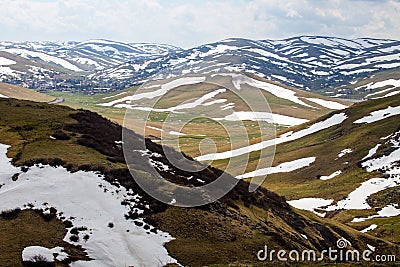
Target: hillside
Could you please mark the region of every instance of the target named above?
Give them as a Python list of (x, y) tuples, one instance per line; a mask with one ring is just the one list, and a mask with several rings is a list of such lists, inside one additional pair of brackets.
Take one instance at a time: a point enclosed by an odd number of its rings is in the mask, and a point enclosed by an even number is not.
[[(222, 73), (211, 75), (187, 75), (177, 78), (149, 82), (142, 86), (127, 89), (117, 93), (99, 94), (92, 96), (86, 96), (81, 94), (53, 93), (54, 96), (65, 99), (63, 104), (76, 108), (84, 108), (97, 112), (110, 119), (133, 130), (138, 133), (159, 141), (163, 137), (163, 144), (171, 146), (194, 157), (200, 155), (199, 144), (205, 137), (217, 143), (219, 152), (229, 146), (236, 147), (243, 145), (246, 141), (255, 142), (262, 134), (266, 139), (270, 135), (275, 135), (275, 130), (279, 130), (304, 123), (327, 114), (333, 110), (341, 110), (352, 104), (349, 102), (333, 99), (311, 92), (301, 90), (255, 76), (235, 73)], [(237, 135), (236, 142), (229, 140), (232, 134)], [(134, 119), (135, 123), (129, 123), (127, 118)], [(259, 129), (268, 129), (263, 133)], [(179, 140), (180, 146), (174, 144)]]
[(50, 102), (54, 100), (55, 100), (55, 98), (48, 95), (36, 92), (34, 90), (21, 87), (0, 82), (0, 97), (3, 98), (12, 98), (24, 100), (29, 100), (39, 102)]
[(343, 86), (339, 86), (336, 90), (332, 91), (330, 89), (322, 90), (321, 89), (321, 93), (335, 98), (339, 98), (349, 96), (356, 99), (375, 99), (379, 98), (392, 96), (400, 93), (400, 72), (397, 70), (389, 70), (385, 71), (382, 71), (369, 76), (351, 81), (350, 84)]
[(229, 160), (246, 156), (246, 152), (251, 151), (246, 173), (237, 177), (242, 178), (250, 178), (267, 175), (263, 185), (267, 188), (286, 197), (294, 207), (312, 211), (319, 215), (339, 221), (361, 231), (372, 225), (374, 226), (367, 233), (384, 238), (393, 242), (399, 242), (399, 216), (400, 212), (398, 208), (399, 172), (399, 128), (400, 102), (397, 96), (383, 98), (357, 103), (347, 109), (337, 111), (311, 122), (279, 132), (275, 140), (276, 148), (272, 168), (260, 169), (256, 167), (260, 160), (271, 160), (267, 158), (259, 159), (260, 153), (272, 145), (267, 142), (256, 142), (249, 147), (210, 155), (203, 155), (197, 159), (203, 160), (213, 158), (218, 159), (212, 164), (220, 168), (224, 168)]
[[(59, 106), (9, 99), (0, 99), (0, 140), (1, 146), (0, 195), (2, 199), (0, 225), (2, 230), (0, 266), (21, 266), (21, 253), (27, 257), (36, 249), (53, 248), (57, 256), (50, 254), (62, 267), (74, 261), (84, 266), (89, 257), (94, 265), (121, 266), (125, 264), (139, 266), (147, 264), (158, 266), (176, 262), (192, 266), (242, 264), (259, 264), (256, 255), (266, 244), (270, 248), (301, 249), (323, 249), (336, 246), (336, 241), (341, 237), (350, 240), (353, 248), (362, 249), (373, 246), (393, 254), (400, 254), (398, 245), (357, 231), (330, 219), (314, 217), (307, 213), (294, 211), (283, 198), (262, 187), (254, 193), (248, 193), (249, 184), (241, 180), (230, 193), (214, 203), (198, 208), (182, 208), (165, 205), (148, 196), (137, 185), (126, 166), (121, 145), (122, 128), (92, 112)], [(132, 150), (137, 150), (136, 161), (130, 162), (131, 174), (154, 180), (154, 169), (166, 179), (176, 184), (197, 186), (210, 182), (222, 175), (233, 181), (237, 179), (212, 167), (196, 172), (180, 171), (169, 162), (162, 147), (128, 130)], [(146, 144), (145, 153), (140, 147), (141, 142)], [(178, 157), (178, 153), (168, 150), (174, 157)], [(190, 157), (185, 158), (196, 164)]]

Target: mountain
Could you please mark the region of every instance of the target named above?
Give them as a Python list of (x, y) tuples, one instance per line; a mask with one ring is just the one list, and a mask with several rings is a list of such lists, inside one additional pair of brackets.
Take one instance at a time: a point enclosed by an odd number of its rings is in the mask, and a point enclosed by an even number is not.
[[(354, 89), (353, 84), (358, 81), (385, 72), (390, 72), (397, 76), (400, 65), (400, 42), (395, 40), (365, 38), (353, 39), (319, 36), (301, 36), (280, 40), (256, 40), (233, 38), (188, 49), (183, 49), (168, 45), (126, 43), (104, 40), (91, 40), (83, 42), (0, 42), (0, 48), (5, 64), (1, 64), (0, 71), (3, 81), (22, 84), (34, 84), (28, 80), (33, 75), (29, 65), (44, 64), (42, 72), (49, 72), (53, 74), (45, 77), (46, 83), (41, 85), (42, 90), (66, 90), (91, 93), (119, 90), (151, 80), (161, 74), (178, 76), (184, 74), (195, 73), (230, 72), (235, 71), (249, 73), (301, 89), (325, 92), (330, 96), (339, 95), (346, 98), (362, 98), (363, 94)], [(20, 70), (5, 59), (10, 59), (10, 54), (22, 57), (30, 62), (23, 63), (26, 69)], [(55, 86), (50, 83), (61, 74), (64, 82), (69, 86)]]
[(180, 50), (180, 48), (168, 45), (157, 44), (137, 43), (127, 44), (119, 42), (104, 40), (91, 40), (84, 42), (76, 42), (72, 41), (66, 42), (0, 42), (0, 81), (21, 85), (25, 87), (46, 91), (51, 90), (66, 90), (79, 92), (109, 90), (111, 85), (120, 88), (124, 88), (129, 81), (117, 83), (110, 82), (105, 84), (100, 80), (88, 80), (87, 76), (92, 73), (103, 69), (116, 66), (133, 59), (149, 59), (166, 55)]
[(137, 43), (127, 44), (119, 42), (104, 40), (90, 40), (85, 42), (79, 43), (71, 47), (58, 48), (51, 53), (57, 56), (70, 60), (84, 66), (84, 70), (101, 70), (110, 67), (116, 66), (133, 59), (150, 59), (156, 57), (164, 56), (175, 51), (180, 50), (180, 48), (168, 45), (155, 44)]
[(389, 69), (398, 69), (400, 65), (400, 42), (393, 40), (363, 38), (351, 40), (339, 38), (312, 36), (303, 36), (280, 40), (265, 40), (229, 39), (214, 43), (204, 45), (179, 52), (157, 59), (133, 61), (92, 76), (104, 79), (111, 78), (118, 78), (117, 74), (131, 71), (131, 81), (143, 80), (166, 69), (166, 73), (180, 74), (204, 72), (203, 68), (207, 67), (207, 72), (242, 71), (282, 82), (288, 85), (300, 88), (313, 90), (346, 84), (358, 77), (364, 77), (372, 73)]
[[(104, 69), (106, 67), (111, 67), (133, 59), (149, 58), (161, 56), (181, 49), (176, 47), (168, 45), (144, 43), (130, 43), (132, 44), (100, 39), (94, 39), (89, 41), (81, 42), (70, 41), (66, 42), (35, 42), (31, 41), (21, 42), (0, 42), (0, 50), (17, 55), (22, 55), (26, 58), (43, 60), (48, 62), (55, 60), (50, 57), (52, 56), (60, 58), (70, 62), (76, 67), (68, 66), (67, 68), (78, 72), (83, 71)], [(66, 63), (59, 59), (59, 63)], [(47, 58), (42, 53), (47, 54)]]
[[(266, 245), (272, 249), (314, 249), (320, 251), (329, 247), (336, 248), (336, 241), (341, 238), (351, 240), (352, 248), (361, 250), (375, 247), (396, 255), (400, 252), (398, 245), (357, 231), (333, 220), (315, 217), (311, 214), (295, 210), (286, 203), (285, 199), (263, 188), (253, 193), (248, 192), (249, 183), (241, 180), (232, 191), (218, 201), (199, 208), (180, 208), (166, 205), (151, 198), (137, 185), (131, 175), (140, 176), (153, 182), (155, 170), (170, 182), (188, 186), (196, 186), (214, 181), (221, 174), (232, 180), (237, 179), (211, 166), (197, 172), (180, 171), (168, 160), (162, 147), (128, 130), (130, 143), (136, 160), (130, 162), (130, 173), (125, 162), (121, 145), (122, 127), (92, 112), (53, 105), (10, 99), (0, 99), (0, 152), (1, 208), (0, 225), (2, 230), (0, 263), (5, 266), (22, 266), (32, 261), (48, 259), (64, 266), (74, 263), (115, 266), (129, 265), (142, 266), (147, 265), (162, 266), (168, 263), (178, 263), (192, 266), (242, 264), (259, 264), (256, 253)], [(170, 156), (177, 157), (179, 153), (169, 150)], [(146, 144), (146, 150), (140, 150), (142, 142)], [(199, 163), (186, 156), (194, 165)]]

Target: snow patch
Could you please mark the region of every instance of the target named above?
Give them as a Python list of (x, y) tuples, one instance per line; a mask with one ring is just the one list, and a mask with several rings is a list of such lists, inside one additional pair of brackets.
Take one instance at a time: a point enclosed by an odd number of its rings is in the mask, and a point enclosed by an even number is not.
[(320, 208), (331, 204), (334, 200), (332, 199), (312, 198), (302, 198), (302, 199), (287, 201), (288, 204), (298, 209), (311, 211), (320, 216), (323, 217), (325, 216), (325, 213), (321, 213), (314, 210), (316, 209), (320, 209)]
[(381, 145), (382, 144), (377, 144), (376, 146), (369, 150), (368, 154), (361, 160), (364, 160), (371, 157), (376, 153), (378, 149)]
[(44, 61), (49, 63), (53, 63), (57, 65), (59, 65), (67, 69), (74, 71), (82, 71), (81, 69), (67, 61), (41, 52), (36, 52), (23, 49), (13, 48), (9, 49), (2, 50), (9, 53), (23, 57), (28, 59), (37, 58)]
[(160, 89), (154, 91), (136, 94), (119, 99), (106, 103), (98, 104), (101, 106), (106, 106), (110, 107), (115, 105), (115, 104), (123, 102), (139, 100), (144, 99), (152, 99), (161, 96), (165, 94), (172, 89), (173, 89), (180, 86), (200, 83), (205, 81), (205, 77), (185, 77), (183, 78), (179, 78), (169, 82), (162, 85)]
[(362, 163), (361, 162), (361, 166), (365, 168), (368, 172), (377, 171), (382, 171), (388, 174), (395, 175), (399, 176), (399, 182), (400, 180), (400, 169), (398, 165), (397, 164), (400, 160), (400, 148), (398, 148), (392, 152), (388, 155), (373, 159), (368, 160)]
[[(22, 260), (28, 262), (34, 262), (41, 261), (50, 262), (54, 262), (55, 260), (62, 261), (68, 258), (70, 256), (65, 252), (63, 247), (57, 247), (50, 249), (44, 247), (38, 246), (30, 246), (23, 249), (22, 254)], [(58, 254), (55, 258), (54, 254)]]
[(339, 114), (335, 114), (328, 118), (323, 121), (318, 122), (302, 130), (293, 133), (291, 132), (271, 140), (264, 141), (244, 147), (228, 151), (222, 152), (203, 155), (196, 158), (196, 160), (202, 161), (209, 160), (216, 160), (230, 158), (246, 154), (252, 152), (260, 150), (274, 145), (296, 140), (303, 137), (314, 133), (328, 128), (335, 125), (342, 123), (348, 117), (344, 112)]
[(348, 106), (342, 104), (334, 101), (325, 100), (316, 98), (304, 98), (319, 105), (333, 110), (339, 110), (347, 108)]
[(7, 59), (9, 58), (0, 57), (0, 65), (2, 66), (15, 65), (17, 62), (13, 60)]
[(239, 121), (245, 120), (258, 121), (263, 121), (275, 124), (293, 126), (299, 125), (309, 121), (310, 120), (298, 118), (283, 115), (270, 113), (268, 112), (250, 112), (241, 111), (239, 112), (233, 112), (232, 114), (228, 115), (223, 118), (216, 118), (216, 120)]
[(354, 222), (361, 222), (375, 218), (382, 218), (399, 216), (400, 214), (400, 209), (396, 208), (398, 206), (392, 205), (388, 205), (380, 210), (376, 215), (372, 215), (368, 217), (360, 218), (355, 218), (351, 221)]
[(353, 191), (344, 199), (339, 201), (334, 205), (330, 206), (326, 208), (327, 211), (342, 210), (340, 209), (351, 210), (351, 209), (358, 210), (369, 209), (371, 208), (367, 202), (367, 198), (371, 195), (379, 192), (388, 188), (398, 186), (400, 179), (395, 177), (391, 178), (373, 178), (366, 181), (361, 184), (358, 188)]
[(388, 108), (371, 112), (370, 115), (364, 117), (353, 122), (356, 123), (371, 123), (382, 120), (395, 115), (399, 115), (400, 113), (400, 106), (394, 107), (389, 106)]
[(375, 224), (373, 224), (368, 227), (360, 231), (362, 233), (368, 233), (366, 232), (371, 231), (377, 228), (379, 226)]
[[(6, 157), (7, 146), (0, 144), (0, 181), (3, 185), (0, 189), (0, 210), (6, 210), (18, 208), (25, 209), (28, 203), (33, 204), (34, 208), (44, 210), (53, 207), (58, 211), (57, 217), (69, 218), (75, 227), (84, 226), (91, 230), (89, 239), (84, 241), (82, 235), (77, 242), (70, 241), (71, 232), (65, 236), (64, 241), (82, 246), (93, 260), (88, 262), (82, 261), (76, 262), (71, 266), (124, 266), (128, 265), (141, 266), (163, 266), (170, 262), (176, 262), (176, 260), (170, 257), (163, 245), (173, 239), (168, 233), (159, 231), (155, 234), (147, 231), (142, 227), (136, 226), (132, 220), (127, 220), (124, 215), (131, 211), (141, 215), (142, 211), (137, 208), (122, 205), (121, 201), (128, 201), (132, 206), (140, 200), (140, 196), (128, 191), (122, 186), (118, 187), (105, 181), (103, 176), (92, 172), (80, 172), (71, 173), (62, 167), (40, 166), (33, 166), (25, 173), (10, 164), (10, 159)], [(12, 181), (11, 177), (16, 173), (20, 173), (17, 181)], [(110, 222), (114, 223), (113, 228), (109, 227)], [(49, 206), (42, 204), (47, 202)]]
[(338, 158), (340, 158), (346, 155), (347, 154), (351, 153), (353, 152), (351, 148), (345, 148), (347, 149), (343, 149), (338, 155)]
[(282, 173), (289, 172), (305, 167), (309, 166), (311, 163), (315, 162), (316, 157), (309, 157), (307, 158), (303, 158), (287, 162), (282, 163), (277, 166), (268, 168), (259, 169), (242, 175), (236, 176), (236, 178), (241, 179), (249, 178), (259, 176), (277, 173)]
[(342, 172), (343, 171), (340, 170), (336, 171), (331, 174), (327, 176), (321, 176), (320, 179), (323, 180), (328, 180), (333, 178), (341, 174)]

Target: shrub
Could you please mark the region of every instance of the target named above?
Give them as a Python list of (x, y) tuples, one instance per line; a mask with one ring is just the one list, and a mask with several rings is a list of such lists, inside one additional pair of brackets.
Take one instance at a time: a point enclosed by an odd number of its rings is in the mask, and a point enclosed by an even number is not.
[(30, 261), (27, 261), (23, 262), (23, 266), (26, 267), (51, 267), (55, 266), (55, 263), (53, 262), (47, 262), (45, 257), (44, 257), (41, 255), (36, 255), (31, 258)]
[(60, 130), (57, 130), (56, 132), (51, 135), (58, 140), (69, 140), (70, 138), (70, 136), (64, 132)]
[(17, 181), (19, 177), (19, 173), (17, 173), (12, 176), (12, 181)]
[(71, 235), (69, 239), (73, 242), (78, 242), (79, 240), (79, 236), (77, 235)]
[(74, 225), (73, 224), (71, 221), (67, 220), (63, 222), (63, 223), (65, 227), (66, 228), (70, 228)]
[(0, 215), (2, 218), (9, 219), (13, 219), (15, 218), (20, 214), (21, 210), (20, 208), (15, 208), (17, 209), (6, 210), (1, 212)]
[(86, 241), (88, 240), (90, 236), (87, 234), (82, 238)]

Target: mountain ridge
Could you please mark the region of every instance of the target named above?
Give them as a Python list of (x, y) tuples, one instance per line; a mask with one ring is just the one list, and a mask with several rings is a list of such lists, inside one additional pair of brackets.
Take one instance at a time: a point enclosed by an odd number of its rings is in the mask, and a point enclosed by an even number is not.
[[(88, 80), (95, 86), (107, 90), (118, 90), (153, 79), (155, 75), (162, 73), (178, 75), (190, 73), (197, 73), (206, 66), (208, 72), (231, 71), (241, 71), (250, 73), (305, 90), (320, 90), (343, 86), (349, 87), (354, 80), (366, 78), (376, 73), (389, 70), (398, 71), (400, 64), (400, 41), (385, 39), (366, 38), (348, 39), (336, 37), (316, 36), (309, 36), (305, 35), (280, 40), (232, 38), (187, 49), (183, 49), (169, 45), (148, 44), (138, 43), (134, 44), (98, 39), (79, 42), (49, 43), (50, 48), (43, 42), (15, 44), (8, 42), (0, 42), (0, 50), (15, 49), (28, 49), (28, 51), (39, 51), (66, 61), (84, 72), (72, 73), (66, 69), (61, 69), (63, 80), (83, 81)], [(7, 79), (13, 83), (26, 82), (28, 78), (14, 70), (13, 64), (2, 66), (3, 80)], [(76, 83), (70, 82), (71, 89), (80, 90)], [(43, 89), (58, 89), (43, 85)], [(53, 66), (61, 67), (53, 62)], [(46, 67), (51, 73), (51, 67)], [(352, 95), (357, 91), (351, 90)], [(36, 62), (43, 63), (43, 59)], [(31, 73), (26, 70), (22, 73)]]

